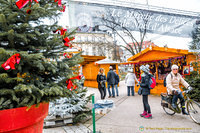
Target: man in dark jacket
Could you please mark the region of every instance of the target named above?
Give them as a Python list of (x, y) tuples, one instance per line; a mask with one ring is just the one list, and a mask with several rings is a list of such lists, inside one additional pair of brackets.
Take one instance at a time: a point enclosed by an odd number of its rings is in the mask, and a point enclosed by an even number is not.
[[(115, 79), (116, 75), (114, 71), (113, 70), (112, 66), (111, 65), (109, 69), (111, 70), (107, 73), (107, 79), (108, 87), (109, 99), (111, 96), (112, 95), (113, 99), (115, 96), (115, 89), (114, 91)], [(112, 94), (111, 94), (110, 87), (111, 85), (112, 89)]]
[(119, 76), (116, 72), (116, 70), (114, 70), (115, 74), (116, 74), (115, 79), (115, 86), (114, 84), (115, 87), (117, 96), (119, 96), (118, 87), (119, 80)]

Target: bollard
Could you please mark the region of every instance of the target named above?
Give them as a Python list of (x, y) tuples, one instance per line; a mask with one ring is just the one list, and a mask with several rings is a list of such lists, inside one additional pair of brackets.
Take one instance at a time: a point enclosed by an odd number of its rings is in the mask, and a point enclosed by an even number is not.
[(93, 122), (93, 133), (96, 133), (95, 120), (95, 107), (94, 109), (95, 99), (94, 100), (95, 97), (93, 93), (92, 98), (92, 102), (93, 108), (92, 108)]

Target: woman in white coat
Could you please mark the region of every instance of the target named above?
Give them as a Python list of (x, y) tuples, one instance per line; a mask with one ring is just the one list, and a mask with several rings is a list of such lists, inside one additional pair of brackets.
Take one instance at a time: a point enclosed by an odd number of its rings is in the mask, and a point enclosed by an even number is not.
[(130, 90), (132, 95), (133, 96), (134, 96), (134, 92), (135, 82), (135, 80), (138, 84), (139, 82), (136, 77), (136, 76), (133, 71), (132, 69), (128, 71), (128, 73), (125, 78), (125, 83), (127, 86), (127, 95), (130, 96)]

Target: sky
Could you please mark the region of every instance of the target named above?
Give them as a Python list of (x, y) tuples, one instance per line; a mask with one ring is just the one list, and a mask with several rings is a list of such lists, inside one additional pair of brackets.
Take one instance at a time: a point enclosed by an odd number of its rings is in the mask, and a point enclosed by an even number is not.
[[(147, 4), (147, 1), (149, 5), (162, 7), (176, 9), (188, 11), (199, 12), (200, 14), (200, 0), (118, 0), (119, 1), (129, 1), (142, 4)], [(164, 35), (152, 34), (147, 34), (146, 38), (144, 39), (148, 40), (152, 40), (156, 45), (161, 46), (167, 45), (167, 46), (171, 48), (188, 49), (188, 46), (192, 40), (191, 38), (187, 38), (168, 36)], [(66, 20), (68, 19), (68, 12), (66, 9), (66, 11), (61, 17), (59, 24), (65, 27), (69, 24), (68, 23)], [(117, 38), (118, 42), (123, 44), (123, 42), (119, 37), (118, 39)], [(114, 0), (108, 0), (111, 1), (116, 1)], [(155, 38), (157, 39), (152, 39)]]
[(147, 2), (148, 1), (148, 4), (151, 5), (162, 7), (177, 9), (189, 11), (200, 12), (200, 0), (124, 0), (125, 1), (132, 1), (136, 3), (146, 4)]

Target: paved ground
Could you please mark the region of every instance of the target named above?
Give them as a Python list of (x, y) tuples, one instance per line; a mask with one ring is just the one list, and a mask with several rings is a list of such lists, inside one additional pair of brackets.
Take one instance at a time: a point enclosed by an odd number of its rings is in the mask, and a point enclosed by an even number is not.
[(78, 124), (80, 125), (70, 126), (66, 126), (54, 128), (43, 129), (43, 133), (87, 133), (91, 131), (87, 128), (87, 127), (82, 124)]
[[(126, 93), (126, 88), (123, 81), (122, 83), (121, 81), (119, 91), (120, 92), (120, 96), (115, 98), (111, 98), (114, 102), (115, 103), (115, 107), (113, 110), (109, 112), (105, 115), (96, 115), (96, 127), (97, 131), (101, 131), (103, 133), (144, 133), (142, 132), (149, 133), (161, 133), (165, 132), (174, 133), (180, 133), (184, 132), (195, 133), (200, 133), (200, 125), (195, 124), (190, 118), (189, 116), (184, 116), (180, 114), (175, 114), (174, 116), (170, 116), (166, 114), (163, 110), (160, 105), (160, 97), (156, 96), (151, 96), (149, 97), (149, 101), (151, 108), (153, 116), (153, 119), (148, 120), (140, 117), (139, 115), (143, 110), (143, 108), (141, 96), (138, 95), (134, 96), (126, 96), (127, 92)], [(54, 133), (54, 132), (63, 133), (67, 132), (67, 130), (62, 130), (61, 132), (61, 129), (67, 128), (65, 127), (60, 127), (62, 128), (51, 129), (51, 132), (44, 129), (44, 133)], [(100, 99), (99, 93), (97, 89), (89, 88), (88, 93), (88, 94), (95, 93), (95, 98), (96, 100)], [(83, 128), (87, 127), (92, 130), (92, 120), (90, 120), (83, 124), (86, 126)], [(139, 129), (140, 127), (145, 130), (141, 131)], [(87, 133), (87, 131), (84, 132)]]

